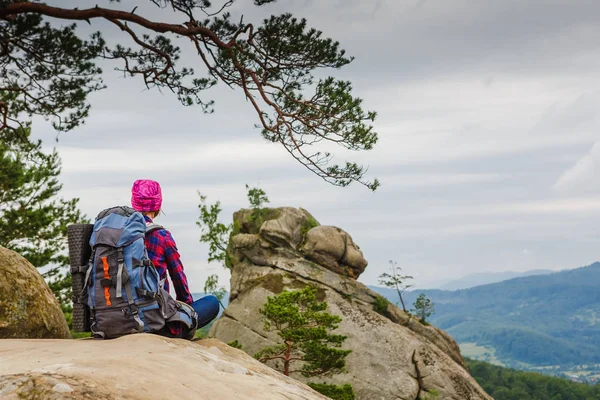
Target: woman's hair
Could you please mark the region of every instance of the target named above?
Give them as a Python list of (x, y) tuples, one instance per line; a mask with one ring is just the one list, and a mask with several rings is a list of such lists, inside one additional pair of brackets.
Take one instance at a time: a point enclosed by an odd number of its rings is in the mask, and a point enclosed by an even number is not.
[(151, 218), (155, 218), (159, 216), (161, 212), (160, 208), (159, 210), (151, 211), (143, 211), (142, 214), (145, 215), (149, 216)]

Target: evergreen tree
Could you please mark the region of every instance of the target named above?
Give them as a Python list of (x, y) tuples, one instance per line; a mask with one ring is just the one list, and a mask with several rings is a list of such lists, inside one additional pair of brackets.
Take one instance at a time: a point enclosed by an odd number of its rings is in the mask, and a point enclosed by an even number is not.
[[(347, 336), (331, 334), (330, 331), (335, 330), (341, 321), (340, 317), (327, 313), (327, 302), (321, 302), (316, 299), (317, 288), (309, 286), (302, 290), (286, 291), (276, 296), (268, 297), (266, 304), (259, 311), (263, 316), (265, 331), (275, 330), (282, 341), (281, 345), (265, 348), (254, 356), (263, 363), (271, 363), (275, 368), (287, 376), (293, 373), (300, 373), (306, 377), (327, 376), (345, 371), (345, 359), (352, 351), (340, 349)], [(313, 389), (326, 391), (331, 394), (337, 392), (341, 396), (348, 396), (348, 388), (322, 384), (313, 384)]]
[[(231, 12), (237, 5), (236, 0), (228, 0), (222, 5), (213, 6), (209, 0), (139, 0), (129, 12), (117, 7), (118, 0), (109, 0), (108, 4), (84, 4), (77, 2), (70, 7), (34, 0), (0, 0), (0, 92), (8, 97), (0, 102), (0, 129), (19, 122), (8, 115), (38, 115), (52, 120), (56, 130), (67, 131), (80, 125), (89, 114), (88, 95), (105, 87), (100, 77), (102, 71), (96, 64), (98, 59), (112, 60), (116, 68), (126, 76), (137, 77), (148, 87), (172, 92), (184, 106), (197, 106), (205, 113), (213, 112), (214, 101), (204, 98), (203, 92), (219, 82), (237, 90), (255, 111), (258, 124), (265, 139), (283, 146), (292, 157), (318, 176), (334, 185), (345, 186), (357, 181), (375, 191), (380, 182), (365, 180), (366, 167), (353, 162), (332, 164), (332, 153), (313, 148), (321, 142), (335, 144), (349, 150), (371, 150), (379, 138), (372, 126), (377, 113), (364, 110), (361, 99), (353, 96), (351, 83), (321, 74), (315, 77), (315, 70), (338, 69), (353, 61), (335, 40), (323, 37), (321, 32), (309, 27), (307, 21), (287, 13), (252, 22), (242, 16), (236, 21)], [(114, 46), (109, 46), (102, 37), (105, 32), (96, 32), (86, 39), (80, 37), (76, 24), (87, 23), (93, 26), (99, 19), (109, 23), (101, 28), (123, 35)], [(197, 62), (205, 74), (182, 64), (179, 44), (189, 46), (198, 55)], [(253, 0), (258, 8), (276, 0)], [(48, 23), (50, 19), (71, 24), (63, 26)], [(159, 15), (158, 19), (150, 18), (150, 14)], [(162, 12), (152, 13), (157, 6)]]
[(67, 232), (66, 228), (68, 224), (85, 222), (77, 207), (78, 199), (67, 200), (60, 197), (62, 186), (57, 179), (61, 170), (60, 159), (55, 151), (48, 155), (42, 151), (40, 142), (31, 142), (29, 127), (25, 126), (14, 130), (6, 129), (0, 137), (5, 139), (7, 134), (12, 135), (10, 141), (4, 140), (0, 141), (0, 245), (19, 253), (36, 267), (45, 269), (43, 275), (66, 312), (71, 310), (71, 277), (65, 268), (68, 264), (68, 257), (65, 252)]
[(435, 311), (434, 303), (423, 293), (421, 293), (413, 304), (415, 313), (420, 320), (423, 324)]

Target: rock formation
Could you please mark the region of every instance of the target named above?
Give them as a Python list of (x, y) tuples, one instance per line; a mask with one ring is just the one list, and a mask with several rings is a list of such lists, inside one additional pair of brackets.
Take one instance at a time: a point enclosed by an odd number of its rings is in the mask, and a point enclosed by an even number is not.
[(76, 340), (0, 340), (0, 398), (5, 400), (30, 399), (69, 399), (122, 400), (169, 399), (193, 400), (202, 399), (245, 400), (325, 400), (326, 398), (298, 381), (288, 378), (255, 360), (243, 352), (212, 339), (195, 342), (178, 339), (170, 339), (150, 334), (134, 334), (111, 340), (80, 339)]
[(24, 258), (13, 251), (0, 247), (0, 338), (67, 338), (71, 337), (65, 318), (57, 301), (50, 289), (35, 267)]
[[(259, 213), (247, 209), (234, 213), (234, 231), (228, 247), (228, 263), (232, 268), (230, 300), (228, 308), (212, 328), (210, 335), (226, 342), (237, 340), (249, 354), (254, 354), (265, 347), (279, 343), (277, 333), (265, 331), (259, 310), (270, 296), (289, 290), (302, 288), (310, 284), (318, 286), (317, 297), (329, 305), (328, 311), (341, 317), (343, 321), (335, 332), (348, 336), (343, 347), (354, 351), (347, 357), (347, 373), (311, 380), (336, 384), (351, 383), (359, 399), (368, 400), (376, 399), (405, 400), (434, 398), (460, 400), (491, 399), (465, 370), (458, 346), (448, 334), (434, 327), (424, 325), (392, 305), (388, 305), (386, 310), (373, 311), (377, 295), (356, 280), (367, 264), (360, 249), (346, 232), (336, 227), (320, 226), (306, 210), (291, 208), (266, 209)], [(293, 378), (306, 381), (300, 374)]]

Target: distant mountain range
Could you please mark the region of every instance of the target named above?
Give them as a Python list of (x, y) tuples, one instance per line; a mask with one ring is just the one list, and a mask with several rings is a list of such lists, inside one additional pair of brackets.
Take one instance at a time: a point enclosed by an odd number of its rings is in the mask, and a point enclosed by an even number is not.
[[(586, 364), (600, 364), (600, 262), (590, 266), (548, 274), (515, 278), (495, 283), (455, 291), (433, 290), (417, 290), (405, 293), (405, 302), (410, 308), (418, 295), (424, 292), (435, 304), (436, 313), (431, 317), (431, 323), (447, 331), (461, 344), (466, 343), (488, 349), (502, 364), (516, 367), (557, 366), (561, 367)], [(394, 303), (398, 301), (397, 292), (386, 288), (370, 287)]]
[(544, 275), (556, 272), (551, 270), (536, 269), (523, 272), (509, 271), (486, 273), (481, 273), (471, 274), (444, 284), (435, 288), (442, 290), (456, 290), (469, 288), (503, 281), (519, 277), (524, 277), (536, 275)]

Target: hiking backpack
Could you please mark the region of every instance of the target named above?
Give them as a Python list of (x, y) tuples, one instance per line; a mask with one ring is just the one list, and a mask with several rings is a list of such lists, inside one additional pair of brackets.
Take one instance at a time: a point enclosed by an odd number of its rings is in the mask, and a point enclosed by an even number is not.
[(197, 328), (197, 315), (191, 306), (173, 299), (168, 292), (164, 290), (164, 280), (161, 281), (157, 271), (148, 257), (144, 242), (145, 234), (154, 230), (163, 228), (159, 225), (146, 223), (142, 214), (129, 207), (113, 207), (103, 211), (97, 216), (89, 240), (91, 255), (85, 274), (83, 291), (79, 298), (86, 297), (89, 311), (90, 329), (95, 338), (113, 338), (133, 333), (151, 332), (156, 333), (167, 333), (166, 323), (180, 322), (186, 326), (187, 338), (192, 338)]

